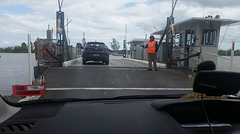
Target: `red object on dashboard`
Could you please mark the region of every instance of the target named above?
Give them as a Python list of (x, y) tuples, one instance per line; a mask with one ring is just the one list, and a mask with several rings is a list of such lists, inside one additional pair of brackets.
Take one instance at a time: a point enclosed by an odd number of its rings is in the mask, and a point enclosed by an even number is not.
[(232, 44), (232, 49), (234, 52), (235, 43), (234, 41)]
[(13, 85), (12, 88), (13, 92), (13, 96), (37, 96), (44, 95), (45, 93), (46, 86), (44, 85)]

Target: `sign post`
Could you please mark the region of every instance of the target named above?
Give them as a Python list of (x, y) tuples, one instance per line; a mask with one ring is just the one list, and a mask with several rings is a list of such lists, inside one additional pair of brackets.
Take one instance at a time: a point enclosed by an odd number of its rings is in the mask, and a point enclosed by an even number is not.
[(233, 41), (232, 45), (231, 54), (231, 58), (230, 63), (231, 61), (230, 65), (230, 69), (232, 72), (233, 68), (233, 62), (234, 52), (235, 42)]

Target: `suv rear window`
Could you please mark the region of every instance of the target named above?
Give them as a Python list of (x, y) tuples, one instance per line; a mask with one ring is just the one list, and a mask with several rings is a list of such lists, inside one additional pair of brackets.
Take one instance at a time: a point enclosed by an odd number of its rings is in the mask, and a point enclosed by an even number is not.
[(95, 42), (91, 43), (87, 43), (87, 46), (92, 47), (104, 47), (106, 45), (103, 43), (98, 43)]

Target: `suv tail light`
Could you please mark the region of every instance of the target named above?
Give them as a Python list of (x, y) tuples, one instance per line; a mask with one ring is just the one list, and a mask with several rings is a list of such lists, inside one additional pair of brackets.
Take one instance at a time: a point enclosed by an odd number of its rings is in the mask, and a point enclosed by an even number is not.
[(102, 49), (104, 50), (108, 50), (108, 48), (106, 47), (104, 48)]

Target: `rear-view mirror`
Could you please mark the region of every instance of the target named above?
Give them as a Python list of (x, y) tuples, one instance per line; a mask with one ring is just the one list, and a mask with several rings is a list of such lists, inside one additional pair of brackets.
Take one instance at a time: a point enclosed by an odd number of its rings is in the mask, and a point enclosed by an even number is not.
[(199, 93), (205, 93), (206, 95), (213, 96), (230, 95), (234, 95), (238, 93), (240, 89), (240, 73), (231, 72), (215, 71), (201, 71), (196, 75), (193, 86), (193, 91)]

